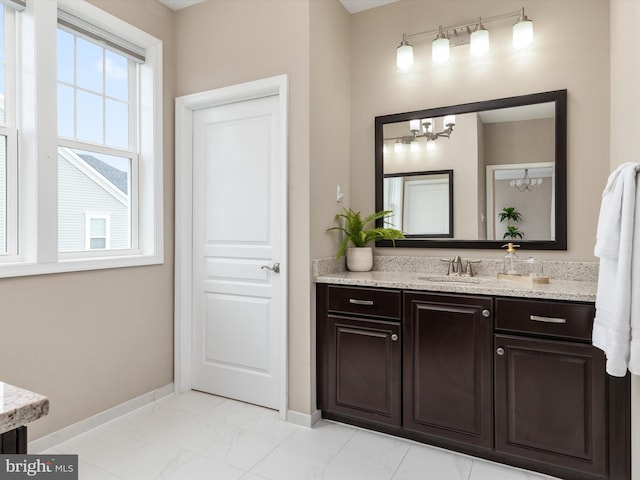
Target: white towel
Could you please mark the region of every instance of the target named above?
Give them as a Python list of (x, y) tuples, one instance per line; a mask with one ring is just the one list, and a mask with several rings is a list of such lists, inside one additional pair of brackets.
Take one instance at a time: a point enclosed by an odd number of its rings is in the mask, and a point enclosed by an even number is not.
[(604, 190), (598, 224), (596, 244), (593, 252), (600, 258), (598, 285), (596, 300), (596, 316), (594, 322), (592, 341), (593, 345), (603, 350), (607, 358), (606, 372), (614, 376), (625, 376), (628, 368), (633, 374), (640, 374), (640, 292), (632, 292), (635, 283), (635, 290), (640, 290), (640, 188), (636, 188), (636, 179), (640, 164), (636, 163), (625, 163), (617, 168), (610, 176)]

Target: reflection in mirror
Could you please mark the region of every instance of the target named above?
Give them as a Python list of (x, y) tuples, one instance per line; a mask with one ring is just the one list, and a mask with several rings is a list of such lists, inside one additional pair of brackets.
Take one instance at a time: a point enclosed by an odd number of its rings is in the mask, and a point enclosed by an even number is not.
[(446, 171), (419, 172), (392, 174), (385, 174), (384, 179), (384, 209), (392, 212), (387, 218), (390, 227), (400, 230), (404, 233), (406, 237), (416, 236), (424, 238), (453, 238), (453, 170)]
[[(566, 90), (376, 117), (376, 211), (383, 208), (394, 211), (395, 226), (404, 232), (408, 239), (395, 243), (399, 246), (434, 247), (493, 248), (502, 244), (508, 226), (517, 227), (518, 240), (524, 247), (544, 249), (566, 249)], [(455, 172), (456, 189), (451, 181), (451, 201), (447, 202), (423, 186), (416, 188), (416, 194), (407, 194), (407, 180), (433, 172)], [(500, 221), (500, 212), (507, 207), (513, 207), (521, 214), (517, 224)], [(445, 218), (451, 225), (445, 228)]]

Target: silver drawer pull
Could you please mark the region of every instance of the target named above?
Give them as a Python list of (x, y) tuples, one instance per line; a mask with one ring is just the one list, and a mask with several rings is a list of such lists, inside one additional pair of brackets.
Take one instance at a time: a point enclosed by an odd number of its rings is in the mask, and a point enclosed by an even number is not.
[(540, 316), (534, 315), (530, 315), (530, 320), (540, 322), (551, 323), (560, 324), (564, 324), (567, 322), (566, 318), (559, 318)]
[(350, 304), (368, 306), (372, 306), (374, 305), (374, 301), (372, 300), (366, 300), (350, 299), (349, 302)]

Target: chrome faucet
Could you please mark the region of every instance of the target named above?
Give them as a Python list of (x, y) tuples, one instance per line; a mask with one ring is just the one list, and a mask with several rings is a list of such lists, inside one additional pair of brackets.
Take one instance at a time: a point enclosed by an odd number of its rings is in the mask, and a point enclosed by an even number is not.
[(474, 276), (472, 266), (473, 263), (479, 263), (481, 260), (471, 260), (467, 259), (464, 268), (463, 265), (463, 261), (459, 255), (457, 255), (453, 258), (449, 259), (440, 259), (448, 263), (446, 276), (461, 276), (470, 277)]

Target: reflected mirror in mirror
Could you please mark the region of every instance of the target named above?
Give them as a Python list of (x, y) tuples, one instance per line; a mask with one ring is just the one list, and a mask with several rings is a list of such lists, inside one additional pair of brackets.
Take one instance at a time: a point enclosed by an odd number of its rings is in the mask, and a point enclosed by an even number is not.
[(415, 236), (425, 238), (453, 238), (453, 170), (417, 172), (384, 175), (384, 210), (392, 212), (387, 218), (387, 226), (401, 230), (408, 237)]
[[(408, 239), (395, 242), (397, 246), (475, 248), (497, 248), (507, 240), (516, 240), (525, 247), (543, 249), (566, 249), (566, 90), (376, 117), (376, 209), (393, 210), (394, 226), (404, 232)], [(445, 201), (444, 193), (436, 194), (436, 186), (425, 186), (430, 173), (449, 177), (450, 198)], [(518, 214), (504, 216), (505, 211)], [(443, 193), (446, 184), (440, 183)], [(455, 173), (455, 189), (452, 180)]]

